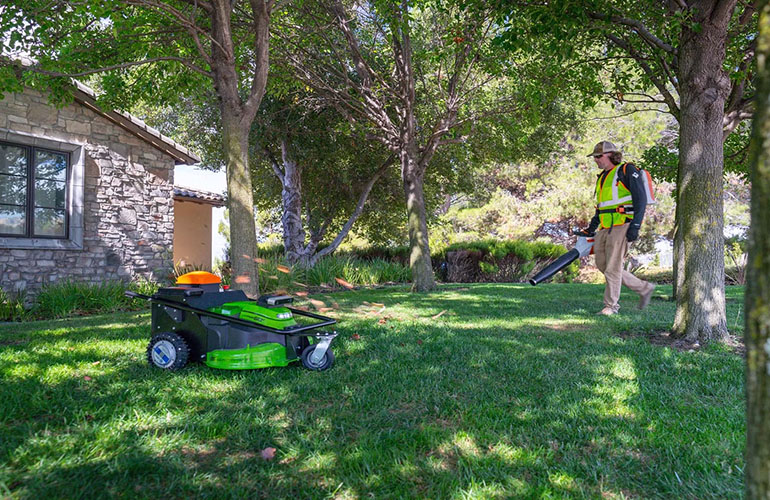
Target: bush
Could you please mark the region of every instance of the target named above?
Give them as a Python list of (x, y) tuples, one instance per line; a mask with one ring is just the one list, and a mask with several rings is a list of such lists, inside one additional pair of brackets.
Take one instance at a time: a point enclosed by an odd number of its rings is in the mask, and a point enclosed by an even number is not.
[[(545, 242), (529, 242), (521, 240), (504, 240), (486, 239), (475, 241), (452, 244), (436, 254), (434, 265), (441, 267), (442, 261), (447, 263), (447, 280), (457, 282), (525, 282), (551, 262), (567, 251), (563, 246)], [(576, 261), (556, 276), (555, 280), (570, 282), (577, 275), (578, 265)]]
[(28, 317), (29, 313), (25, 306), (26, 294), (24, 291), (19, 291), (13, 296), (11, 296), (0, 287), (0, 321), (22, 321)]
[(128, 290), (147, 295), (153, 294), (158, 288), (158, 284), (142, 278), (128, 284), (120, 281), (110, 281), (96, 284), (82, 283), (67, 280), (44, 286), (37, 297), (31, 313), (35, 318), (46, 319), (59, 318), (68, 316), (107, 313), (123, 310), (141, 309), (146, 307), (146, 302), (126, 297), (123, 293)]
[(378, 258), (371, 260), (357, 258), (347, 255), (331, 255), (321, 258), (313, 268), (304, 268), (300, 266), (289, 266), (281, 259), (277, 258), (265, 259), (260, 265), (260, 293), (272, 293), (278, 291), (287, 292), (297, 290), (301, 290), (306, 287), (342, 287), (337, 278), (354, 286), (388, 283), (399, 283), (411, 281), (411, 273), (409, 268), (398, 263)]

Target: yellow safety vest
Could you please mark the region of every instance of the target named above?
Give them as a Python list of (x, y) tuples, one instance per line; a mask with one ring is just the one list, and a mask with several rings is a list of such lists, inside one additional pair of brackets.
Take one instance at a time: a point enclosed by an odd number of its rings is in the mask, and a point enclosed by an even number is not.
[(618, 173), (620, 169), (624, 164), (616, 166), (605, 175), (600, 175), (597, 180), (596, 189), (597, 210), (599, 210), (600, 224), (600, 228), (609, 228), (615, 225), (621, 225), (626, 223), (626, 221), (633, 218), (632, 197), (630, 190), (618, 179)]

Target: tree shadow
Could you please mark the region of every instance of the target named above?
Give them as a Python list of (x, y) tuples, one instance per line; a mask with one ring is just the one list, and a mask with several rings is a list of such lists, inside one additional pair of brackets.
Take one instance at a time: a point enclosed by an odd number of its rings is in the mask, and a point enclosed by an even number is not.
[[(654, 304), (649, 312), (602, 319), (580, 313), (601, 300), (600, 288), (577, 286), (567, 308), (561, 292), (490, 285), (464, 295), (457, 292), (386, 297), (416, 317), (383, 324), (348, 313), (339, 327), (343, 334), (334, 345), (338, 365), (328, 372), (308, 372), (296, 366), (243, 372), (218, 371), (196, 364), (176, 374), (153, 370), (144, 363), (144, 351), (130, 352), (145, 336), (146, 322), (111, 332), (109, 317), (57, 335), (30, 333), (27, 345), (0, 345), (0, 360), (17, 359), (17, 364), (0, 367), (3, 389), (0, 481), (14, 496), (35, 498), (146, 497), (166, 496), (303, 498), (352, 497), (397, 498), (442, 498), (466, 495), (494, 498), (569, 497), (726, 498), (741, 495), (743, 438), (742, 375), (740, 359), (718, 350), (684, 354), (650, 345), (641, 339), (623, 340), (615, 335), (620, 331), (653, 331), (671, 322), (671, 304)], [(344, 305), (379, 295), (334, 297)], [(268, 446), (278, 448), (276, 459), (264, 460), (259, 453)], [(113, 345), (106, 354), (94, 345)], [(357, 342), (345, 334), (362, 332)]]

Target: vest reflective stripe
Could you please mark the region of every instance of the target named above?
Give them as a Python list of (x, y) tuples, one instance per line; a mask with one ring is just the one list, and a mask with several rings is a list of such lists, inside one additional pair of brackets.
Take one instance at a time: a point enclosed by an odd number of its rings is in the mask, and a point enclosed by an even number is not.
[[(624, 165), (615, 166), (612, 172), (606, 176), (604, 184), (601, 183), (601, 176), (597, 179), (596, 192), (598, 209), (616, 208), (623, 205), (630, 205), (632, 201), (631, 193), (626, 186), (618, 181), (618, 171)], [(632, 218), (623, 213), (608, 213), (604, 214), (599, 214), (601, 228), (608, 228), (614, 225), (619, 225), (624, 224), (626, 220)], [(611, 180), (608, 187), (607, 180)]]

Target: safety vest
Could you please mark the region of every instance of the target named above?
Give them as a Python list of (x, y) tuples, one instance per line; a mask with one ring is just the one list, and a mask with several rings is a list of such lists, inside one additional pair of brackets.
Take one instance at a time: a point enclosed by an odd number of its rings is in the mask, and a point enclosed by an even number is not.
[(616, 165), (606, 176), (600, 175), (597, 180), (596, 189), (597, 210), (599, 211), (600, 223), (600, 228), (609, 228), (615, 225), (621, 225), (626, 223), (626, 221), (633, 218), (632, 197), (630, 190), (618, 179), (618, 172), (623, 165)]

